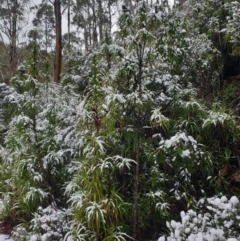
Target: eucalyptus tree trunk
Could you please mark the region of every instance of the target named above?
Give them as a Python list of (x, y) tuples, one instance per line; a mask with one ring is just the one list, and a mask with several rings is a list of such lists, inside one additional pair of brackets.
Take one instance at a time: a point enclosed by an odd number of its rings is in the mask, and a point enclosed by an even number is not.
[(61, 11), (61, 1), (59, 0), (55, 0), (54, 3), (55, 22), (56, 38), (55, 54), (54, 65), (54, 82), (59, 83), (60, 81), (61, 70), (62, 60), (62, 30)]
[(87, 30), (85, 27), (84, 34), (84, 41), (85, 47), (85, 51), (88, 52), (88, 43), (89, 39), (88, 41), (89, 37), (88, 38), (89, 35)]
[[(88, 31), (87, 29), (88, 36), (88, 40), (87, 38), (88, 42), (88, 46), (91, 46), (92, 44), (92, 24), (90, 21), (88, 24)], [(90, 8), (88, 4), (87, 9), (87, 16), (90, 16)]]
[(97, 0), (98, 4), (98, 20), (99, 36), (99, 37), (100, 42), (103, 38), (103, 11), (102, 4), (102, 0)]
[(96, 4), (95, 5), (95, 0), (92, 0), (92, 4), (93, 18), (93, 35), (92, 40), (93, 38), (93, 43), (94, 47), (96, 45), (98, 41), (97, 26), (97, 18), (95, 6)]
[(68, 0), (68, 45), (70, 48), (70, 0)]
[(48, 52), (48, 37), (49, 31), (47, 22), (45, 19), (45, 32), (44, 30), (45, 34), (45, 49), (47, 55)]
[(111, 0), (108, 0), (108, 14), (109, 28), (109, 33), (111, 33), (112, 26), (112, 22), (111, 7)]
[(13, 0), (12, 13), (11, 26), (12, 26), (11, 30), (10, 49), (10, 61), (9, 66), (10, 64), (10, 69), (11, 77), (12, 77), (16, 74), (17, 62), (18, 62), (17, 59), (17, 22), (18, 16), (17, 12), (18, 8), (18, 0)]

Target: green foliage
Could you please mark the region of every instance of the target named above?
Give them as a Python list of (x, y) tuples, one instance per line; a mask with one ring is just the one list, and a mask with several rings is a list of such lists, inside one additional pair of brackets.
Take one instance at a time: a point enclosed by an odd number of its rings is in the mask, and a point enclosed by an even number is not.
[[(12, 81), (13, 93), (5, 98), (11, 106), (12, 113), (4, 146), (1, 150), (0, 181), (1, 192), (0, 215), (2, 219), (9, 217), (22, 223), (13, 233), (19, 240), (36, 235), (36, 240), (45, 237), (62, 240), (85, 240), (89, 241), (128, 240), (132, 238), (138, 240), (156, 240), (161, 232), (165, 232), (165, 221), (178, 217), (179, 211), (195, 208), (198, 200), (203, 196), (209, 197), (222, 192), (229, 194), (229, 173), (223, 174), (222, 170), (230, 164), (236, 168), (235, 157), (240, 132), (237, 120), (230, 110), (218, 101), (213, 101), (214, 94), (221, 88), (220, 76), (225, 63), (220, 50), (223, 45), (216, 38), (224, 25), (223, 17), (230, 12), (216, 0), (209, 0), (202, 4), (194, 0), (183, 12), (167, 9), (163, 4), (153, 9), (142, 1), (136, 6), (134, 15), (126, 10), (119, 19), (119, 29), (112, 38), (106, 33), (100, 45), (86, 54), (78, 53), (74, 48), (70, 49), (66, 57), (67, 69), (62, 86), (53, 84), (36, 66), (39, 62), (37, 53), (33, 62), (19, 67), (19, 73)], [(51, 231), (46, 230), (41, 223), (42, 217), (59, 216), (60, 224), (55, 218), (49, 224)], [(54, 235), (54, 230), (63, 224), (61, 236)], [(227, 99), (232, 95), (230, 88)]]
[(12, 81), (15, 91), (7, 98), (13, 110), (12, 119), (8, 127), (8, 132), (4, 142), (5, 148), (2, 148), (1, 155), (2, 162), (1, 165), (1, 197), (2, 201), (1, 212), (1, 218), (9, 218), (13, 220), (22, 220), (29, 221), (33, 212), (37, 211), (38, 207), (47, 205), (58, 206), (64, 206), (65, 204), (62, 193), (62, 188), (64, 184), (69, 178), (69, 168), (71, 164), (70, 158), (72, 154), (72, 145), (71, 140), (74, 135), (74, 115), (77, 98), (74, 100), (74, 93), (71, 89), (63, 88), (50, 84), (42, 84), (28, 74), (28, 69), (22, 67), (18, 76)]

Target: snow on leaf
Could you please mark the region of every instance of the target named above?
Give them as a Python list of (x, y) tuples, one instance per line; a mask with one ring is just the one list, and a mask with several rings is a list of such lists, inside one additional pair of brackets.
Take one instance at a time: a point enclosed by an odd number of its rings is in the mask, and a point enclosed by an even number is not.
[(49, 196), (48, 195), (48, 194), (41, 189), (32, 187), (30, 187), (30, 190), (26, 193), (25, 198), (25, 200), (24, 198), (25, 202), (34, 201), (36, 199), (40, 199), (38, 200), (42, 201)]
[(98, 163), (97, 168), (100, 168), (101, 172), (104, 172), (106, 169), (109, 170), (113, 167), (113, 164), (110, 160), (110, 158), (106, 158), (108, 159), (102, 160)]
[(131, 166), (132, 163), (136, 164), (136, 161), (132, 160), (134, 159), (124, 158), (120, 156), (117, 156), (113, 157), (113, 158), (116, 163), (116, 166), (120, 169), (118, 170), (123, 170), (124, 166), (125, 167), (130, 170)]
[(79, 191), (80, 192), (75, 192), (75, 193), (71, 195), (70, 199), (67, 201), (72, 204), (70, 205), (75, 208), (82, 208), (83, 203), (83, 199), (84, 200), (86, 196), (83, 192)]
[(155, 126), (159, 126), (163, 128), (164, 130), (168, 129), (169, 124), (170, 120), (161, 113), (160, 109), (154, 109), (152, 112), (152, 114), (150, 118), (151, 123)]
[(86, 211), (86, 215), (87, 215), (88, 222), (91, 222), (92, 220), (101, 221), (104, 223), (105, 223), (105, 219), (104, 216), (106, 212), (106, 211), (103, 207), (103, 206), (94, 201), (90, 201), (92, 202), (89, 202), (89, 206), (87, 207), (85, 211)]
[(234, 122), (234, 121), (231, 116), (226, 113), (211, 111), (209, 113), (209, 117), (206, 119), (205, 119), (203, 123), (202, 128), (205, 128), (211, 125), (217, 126), (218, 124), (223, 125), (224, 125), (225, 122)]

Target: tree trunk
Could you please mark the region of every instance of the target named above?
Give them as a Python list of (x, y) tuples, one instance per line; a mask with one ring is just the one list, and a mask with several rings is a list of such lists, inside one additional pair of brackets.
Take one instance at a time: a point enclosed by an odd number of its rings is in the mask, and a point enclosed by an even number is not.
[[(138, 240), (139, 236), (138, 231), (138, 218), (139, 214), (138, 207), (139, 194), (140, 180), (140, 170), (141, 150), (141, 128), (142, 124), (141, 113), (141, 109), (139, 108), (138, 110), (136, 124), (137, 129), (136, 138), (136, 164), (135, 168), (134, 185), (134, 196), (133, 217), (133, 238), (134, 240)], [(138, 62), (138, 72), (136, 78), (136, 88), (138, 88), (138, 93), (140, 100), (142, 97), (142, 88), (143, 60), (145, 46), (145, 42), (143, 43), (139, 43), (136, 50)]]
[(54, 82), (59, 83), (60, 81), (61, 68), (62, 60), (62, 32), (61, 13), (61, 1), (59, 0), (55, 0), (54, 3), (55, 22), (56, 34), (56, 45), (55, 50), (54, 69)]
[(11, 37), (10, 42), (10, 68), (11, 78), (16, 74), (17, 64), (17, 16), (18, 0), (14, 0), (13, 2), (12, 13), (13, 14), (12, 17), (11, 22), (12, 22), (11, 26), (12, 25), (10, 37)]
[(92, 36), (93, 42), (93, 44), (95, 47), (98, 41), (97, 26), (97, 19), (95, 7), (95, 0), (92, 0), (92, 4), (93, 18), (93, 38)]
[(68, 47), (70, 47), (70, 0), (68, 0)]
[(88, 33), (85, 27), (84, 36), (85, 50), (87, 53), (88, 51)]
[(48, 30), (49, 32), (48, 27), (47, 20), (45, 20), (45, 46), (46, 56), (48, 52)]
[[(92, 25), (91, 21), (88, 21), (88, 31), (87, 29), (88, 37), (88, 46), (91, 46), (92, 44)], [(90, 8), (88, 4), (87, 9), (87, 15), (89, 18), (90, 14)]]
[(109, 18), (108, 16), (109, 20), (108, 18), (109, 24), (109, 34), (111, 34), (112, 23), (111, 10), (111, 0), (108, 0), (108, 10)]
[(139, 190), (139, 185), (140, 179), (139, 181), (140, 174), (139, 170), (140, 160), (140, 122), (141, 114), (139, 109), (138, 114), (138, 116), (139, 120), (137, 126), (137, 134), (136, 153), (136, 165), (135, 169), (134, 186), (134, 197), (133, 216), (133, 240), (138, 240), (138, 208)]
[(98, 20), (99, 34), (100, 42), (103, 38), (103, 11), (102, 4), (102, 0), (97, 0), (98, 4)]

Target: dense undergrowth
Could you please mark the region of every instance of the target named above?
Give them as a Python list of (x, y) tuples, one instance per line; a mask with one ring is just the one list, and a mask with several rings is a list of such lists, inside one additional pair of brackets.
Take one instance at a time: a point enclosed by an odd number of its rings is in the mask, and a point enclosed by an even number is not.
[[(1, 85), (2, 100), (1, 105), (6, 117), (2, 122), (4, 139), (1, 147), (0, 184), (0, 216), (2, 221), (11, 220), (14, 227), (12, 233), (15, 240), (48, 241), (93, 240), (97, 241), (156, 240), (163, 235), (168, 236), (168, 240), (226, 240), (230, 238), (239, 238), (238, 214), (239, 180), (239, 122), (236, 113), (238, 101), (236, 91), (239, 87), (229, 80), (239, 73), (238, 27), (240, 23), (237, 16), (239, 9), (239, 1), (229, 1), (207, 0), (203, 2), (193, 0), (188, 2), (181, 11), (176, 7), (168, 10), (161, 5), (151, 7), (140, 1), (133, 14), (125, 10), (119, 20), (119, 27), (112, 37), (106, 32), (104, 41), (88, 53), (80, 54), (73, 48), (66, 57), (66, 70), (61, 85), (53, 84), (38, 67), (40, 60), (35, 47), (32, 62), (19, 66), (17, 76), (11, 80), (11, 87)], [(231, 210), (224, 216), (221, 210)], [(180, 220), (181, 216), (182, 223), (170, 220)], [(228, 224), (228, 230), (223, 229)]]

